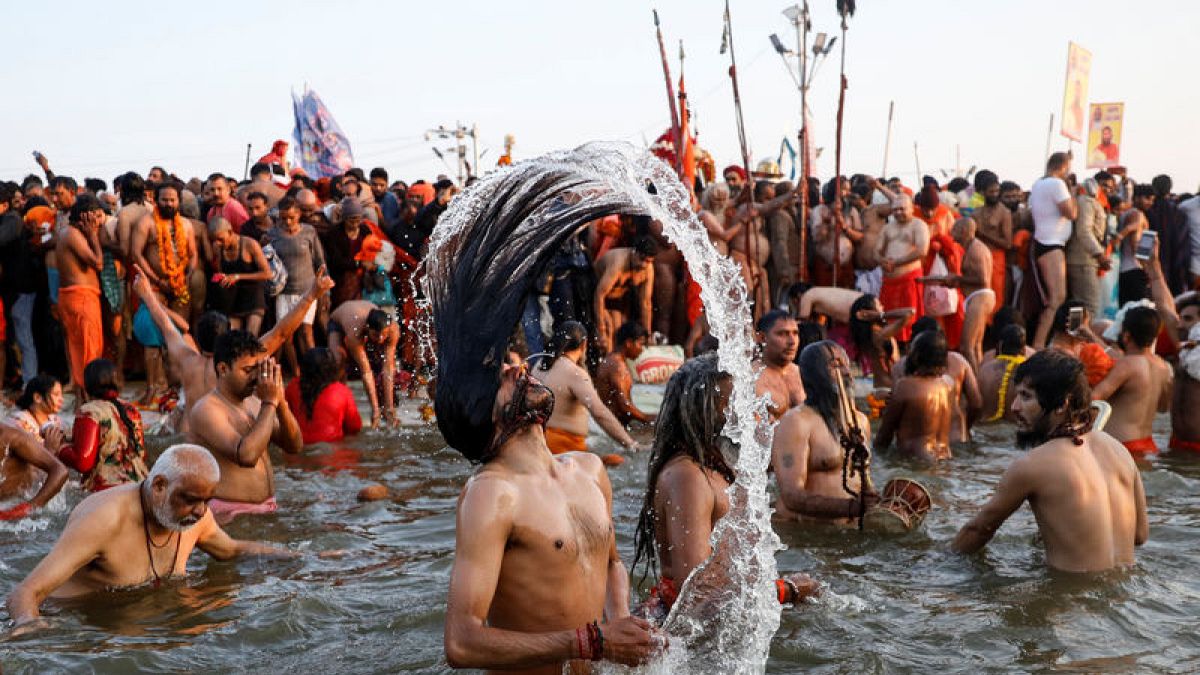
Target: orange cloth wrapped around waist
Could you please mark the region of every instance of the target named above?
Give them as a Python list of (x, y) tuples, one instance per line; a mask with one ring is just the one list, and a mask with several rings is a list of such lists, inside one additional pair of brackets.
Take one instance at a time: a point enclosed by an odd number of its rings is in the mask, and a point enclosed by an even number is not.
[(554, 454), (561, 454), (566, 452), (579, 451), (587, 451), (586, 440), (586, 436), (577, 434), (557, 428), (549, 427), (545, 427), (545, 437), (550, 451)]
[(81, 285), (73, 285), (60, 288), (58, 305), (66, 340), (72, 380), (78, 387), (83, 388), (83, 373), (86, 364), (103, 356), (103, 329), (101, 307), (101, 292), (99, 288)]
[(1151, 437), (1145, 437), (1145, 438), (1123, 441), (1123, 443), (1130, 453), (1136, 456), (1143, 455), (1154, 454), (1159, 452), (1157, 445)]
[[(882, 283), (879, 299), (885, 311), (907, 308), (913, 308), (918, 316), (923, 315), (924, 311), (921, 285), (917, 280), (922, 274), (921, 268), (917, 268), (898, 277), (884, 277)], [(903, 341), (907, 341), (912, 333), (907, 325), (897, 337)]]
[(1173, 434), (1170, 439), (1169, 448), (1173, 450), (1180, 450), (1200, 453), (1200, 441), (1188, 441), (1179, 438)]

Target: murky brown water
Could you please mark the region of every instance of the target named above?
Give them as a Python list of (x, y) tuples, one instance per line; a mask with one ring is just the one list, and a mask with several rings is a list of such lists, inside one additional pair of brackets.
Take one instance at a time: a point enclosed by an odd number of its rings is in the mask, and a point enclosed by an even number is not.
[[(445, 672), (441, 638), (446, 588), (453, 554), (455, 499), (471, 467), (443, 445), (434, 429), (413, 429), (396, 435), (368, 434), (345, 446), (313, 446), (296, 459), (276, 456), (279, 514), (240, 518), (227, 528), (235, 537), (273, 541), (301, 550), (348, 549), (341, 560), (215, 562), (196, 552), (188, 579), (167, 588), (108, 594), (77, 602), (46, 605), (55, 627), (33, 637), (0, 642), (0, 663), (5, 673), (176, 671), (209, 672), (282, 672), (299, 669), (330, 673)], [(920, 532), (888, 538), (829, 528), (780, 527), (781, 536), (790, 549), (779, 555), (780, 570), (806, 570), (826, 583), (828, 591), (819, 603), (786, 613), (772, 649), (768, 672), (874, 673), (955, 672), (1183, 673), (1200, 671), (1197, 523), (1200, 516), (1200, 460), (1168, 457), (1151, 462), (1143, 472), (1149, 502), (1151, 535), (1132, 570), (1089, 578), (1046, 573), (1029, 509), (1019, 510), (980, 557), (966, 558), (947, 553), (947, 542), (989, 494), (1013, 455), (1009, 426), (979, 428), (976, 448), (959, 450), (954, 460), (932, 471), (900, 466), (885, 456), (875, 460), (879, 485), (892, 473), (919, 474), (937, 502)], [(0, 524), (0, 588), (6, 594), (49, 549), (81, 493), (74, 486), (31, 522)], [(619, 544), (628, 563), (645, 470), (644, 456), (611, 470)], [(364, 504), (355, 501), (358, 490), (371, 481), (388, 485), (396, 500)], [(610, 450), (607, 441), (592, 438), (594, 449)], [(1163, 417), (1157, 437), (1164, 444), (1167, 431)]]

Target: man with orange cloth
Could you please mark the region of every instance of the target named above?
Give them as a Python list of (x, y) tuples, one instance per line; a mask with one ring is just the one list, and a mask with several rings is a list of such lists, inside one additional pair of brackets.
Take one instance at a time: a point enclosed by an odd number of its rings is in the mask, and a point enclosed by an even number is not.
[[(893, 214), (884, 226), (876, 245), (876, 252), (884, 274), (881, 292), (879, 298), (885, 311), (907, 308), (914, 308), (918, 316), (923, 314), (922, 287), (918, 280), (922, 273), (922, 261), (929, 249), (930, 229), (924, 222), (913, 217), (913, 201), (907, 194), (900, 193), (892, 197)], [(904, 342), (910, 338), (910, 329), (906, 326), (898, 337)]]
[(62, 230), (56, 246), (56, 255), (60, 279), (59, 310), (66, 339), (72, 381), (81, 400), (86, 397), (82, 372), (86, 364), (102, 356), (103, 348), (103, 330), (99, 273), (103, 265), (103, 256), (100, 239), (102, 227), (106, 216), (98, 199), (89, 193), (79, 196), (70, 210), (68, 227)]

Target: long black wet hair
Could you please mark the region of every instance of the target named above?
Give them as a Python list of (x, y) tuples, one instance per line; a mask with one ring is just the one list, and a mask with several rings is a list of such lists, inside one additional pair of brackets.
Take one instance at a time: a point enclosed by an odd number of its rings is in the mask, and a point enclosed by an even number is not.
[(557, 359), (565, 353), (578, 349), (586, 343), (588, 333), (586, 328), (582, 323), (575, 321), (565, 321), (556, 328), (547, 346), (547, 356), (541, 359), (538, 366), (540, 370), (547, 371), (553, 366)]
[[(842, 425), (850, 421), (842, 419), (839, 388), (830, 371), (830, 361), (838, 355), (845, 364), (849, 362), (844, 350), (836, 343), (829, 339), (811, 344), (804, 348), (798, 359), (798, 366), (806, 397), (804, 405), (818, 412), (835, 439), (840, 438), (842, 433)], [(849, 391), (853, 393), (853, 382), (843, 382)]]
[(302, 355), (299, 360), (299, 368), (300, 374), (299, 385), (302, 408), (304, 416), (311, 419), (315, 408), (315, 404), (322, 391), (330, 385), (340, 380), (341, 369), (335, 357), (329, 349), (321, 347), (317, 347), (309, 350)]
[(440, 220), (425, 265), (424, 288), (431, 303), (437, 355), (437, 389), (434, 403), (438, 426), (448, 444), (473, 462), (488, 462), (499, 452), (494, 414), (501, 370), (511, 335), (520, 318), (535, 277), (545, 270), (564, 242), (592, 220), (616, 213), (640, 214), (640, 208), (628, 194), (606, 178), (588, 176), (565, 159), (524, 163), (480, 180), (455, 198)]
[(866, 310), (874, 310), (876, 297), (870, 294), (864, 294), (854, 301), (849, 311), (849, 330), (853, 343), (860, 354), (874, 354), (876, 350), (873, 337), (874, 322), (858, 318), (858, 312)]
[(715, 352), (687, 360), (671, 377), (667, 384), (656, 423), (654, 443), (648, 461), (647, 486), (635, 534), (635, 555), (632, 570), (645, 563), (642, 581), (651, 573), (658, 574), (655, 502), (658, 478), (666, 464), (678, 455), (687, 456), (703, 469), (714, 471), (731, 483), (736, 478), (721, 449), (721, 434), (726, 418), (719, 408), (720, 384), (731, 376), (719, 370)]

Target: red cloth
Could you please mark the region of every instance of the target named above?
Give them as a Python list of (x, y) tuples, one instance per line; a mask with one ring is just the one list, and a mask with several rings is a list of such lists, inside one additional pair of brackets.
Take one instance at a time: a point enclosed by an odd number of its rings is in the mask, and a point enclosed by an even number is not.
[(66, 465), (85, 475), (90, 473), (94, 468), (97, 461), (100, 436), (100, 428), (96, 420), (87, 415), (78, 415), (75, 420), (72, 431), (72, 443), (64, 446), (58, 452), (58, 458)]
[(701, 297), (701, 287), (691, 275), (686, 263), (684, 264), (686, 295), (686, 309), (688, 325), (692, 327), (704, 312), (704, 306)]
[(227, 220), (231, 225), (235, 233), (240, 233), (241, 226), (250, 219), (248, 213), (243, 205), (235, 199), (230, 198), (223, 207), (213, 206), (209, 209), (206, 220), (211, 221), (214, 217), (219, 216)]
[(1151, 437), (1141, 438), (1122, 442), (1125, 446), (1134, 457), (1149, 455), (1158, 453), (1159, 449), (1154, 441)]
[(1169, 449), (1195, 452), (1200, 453), (1200, 441), (1187, 441), (1179, 438), (1173, 434), (1172, 434), (1169, 445)]
[(659, 601), (664, 609), (668, 612), (678, 599), (678, 589), (672, 579), (664, 576), (660, 580), (650, 591), (650, 597)]
[[(919, 268), (898, 277), (884, 277), (879, 299), (885, 311), (907, 308), (914, 308), (918, 316), (923, 315), (922, 285), (916, 280), (923, 274)], [(902, 341), (910, 340), (911, 332), (910, 326), (905, 326), (897, 337)]]
[(327, 386), (318, 396), (315, 402), (312, 418), (306, 415), (302, 405), (298, 378), (294, 378), (285, 389), (285, 397), (302, 431), (303, 442), (307, 444), (341, 441), (346, 434), (354, 435), (362, 429), (362, 421), (352, 394), (348, 386), (340, 382), (336, 382)]

